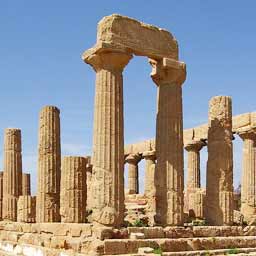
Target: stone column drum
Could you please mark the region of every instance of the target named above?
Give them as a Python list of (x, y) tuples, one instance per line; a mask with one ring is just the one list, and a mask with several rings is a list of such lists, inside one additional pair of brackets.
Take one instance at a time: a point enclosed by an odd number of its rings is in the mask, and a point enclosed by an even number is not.
[(117, 52), (109, 50), (109, 51), (95, 54), (83, 55), (84, 61), (89, 64), (95, 69), (96, 73), (95, 103), (94, 122), (93, 151), (92, 161), (93, 167), (93, 191), (94, 197), (93, 220), (98, 223), (111, 226), (119, 226), (123, 223), (124, 215), (124, 139), (123, 102), (123, 79), (122, 72), (124, 68), (128, 63), (132, 56), (124, 52)]
[(60, 135), (60, 112), (58, 108), (54, 106), (46, 106), (40, 111), (39, 132), (38, 161), (38, 169), (37, 192), (36, 214), (37, 222), (60, 222), (59, 206), (60, 208), (60, 192), (61, 158)]
[[(190, 195), (197, 192), (199, 191), (197, 190), (201, 187), (200, 180), (200, 151), (202, 147), (206, 145), (206, 143), (200, 140), (193, 140), (188, 142), (185, 146), (186, 151), (188, 152), (187, 157), (187, 164), (188, 162), (187, 169), (187, 181), (185, 199), (185, 205), (186, 211), (187, 209), (190, 214), (192, 212), (194, 217), (202, 217), (201, 212), (196, 210), (196, 207), (198, 210), (198, 203), (201, 202), (203, 203), (203, 200), (194, 200), (199, 197), (196, 195)], [(196, 216), (196, 212), (200, 212), (200, 216)], [(202, 207), (204, 206), (199, 206)]]
[(1, 170), (0, 175), (0, 220), (2, 220), (2, 216), (3, 202), (3, 173)]
[(141, 159), (141, 156), (138, 154), (131, 154), (127, 156), (125, 160), (128, 165), (128, 194), (138, 194), (139, 192), (139, 177), (138, 168), (138, 164)]
[(243, 166), (242, 173), (241, 196), (241, 213), (244, 215), (245, 221), (249, 222), (252, 217), (256, 218), (256, 131), (252, 130), (245, 130), (238, 133), (241, 138), (242, 138), (243, 142)]
[(92, 179), (92, 167), (93, 167), (91, 163), (91, 157), (86, 157), (87, 161), (86, 170), (86, 178), (87, 196), (87, 200), (86, 204), (87, 206), (87, 211), (90, 212), (92, 210), (93, 206), (93, 193), (92, 186), (93, 188)]
[(17, 221), (17, 202), (19, 197), (22, 193), (22, 162), (21, 133), (21, 129), (16, 129), (9, 128), (5, 130), (4, 141), (4, 165), (3, 188), (3, 219), (13, 221)]
[(33, 223), (36, 221), (36, 198), (35, 196), (25, 195), (21, 195), (18, 200), (17, 215), (17, 220), (18, 222)]
[(70, 223), (81, 223), (85, 222), (86, 214), (86, 193), (87, 195), (86, 186), (86, 165), (87, 163), (86, 158), (82, 157), (74, 156), (69, 156), (67, 157), (63, 157), (62, 162), (61, 185), (60, 204), (60, 208), (61, 222)]
[(183, 193), (184, 187), (183, 150), (183, 122), (182, 99), (182, 85), (186, 77), (186, 68), (184, 63), (171, 59), (164, 59), (160, 61), (151, 60), (150, 62), (153, 68), (151, 75), (152, 79), (158, 85), (157, 121), (156, 128), (156, 154), (157, 158), (156, 169), (157, 184), (156, 182), (157, 210), (157, 223), (164, 225), (183, 225), (183, 203), (184, 197)]
[(22, 176), (22, 195), (31, 195), (31, 191), (30, 178), (30, 174), (26, 173), (23, 173)]
[(216, 96), (211, 99), (209, 105), (209, 119), (208, 142), (208, 155), (207, 170), (206, 193), (206, 219), (209, 225), (233, 225), (233, 148), (232, 141), (233, 137), (232, 130), (232, 107), (231, 98), (226, 96)]
[(154, 151), (145, 151), (142, 156), (145, 160), (145, 185), (144, 190), (145, 196), (147, 199), (147, 205), (146, 212), (149, 220), (149, 224), (150, 226), (154, 226), (156, 224), (155, 220), (156, 214), (156, 181), (157, 177), (155, 177), (155, 171), (156, 163), (155, 165), (156, 156), (156, 152)]

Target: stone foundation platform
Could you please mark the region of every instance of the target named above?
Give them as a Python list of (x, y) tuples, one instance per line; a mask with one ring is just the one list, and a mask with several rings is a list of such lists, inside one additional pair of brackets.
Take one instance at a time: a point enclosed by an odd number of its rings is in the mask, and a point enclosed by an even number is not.
[(12, 222), (0, 222), (0, 255), (53, 256), (70, 256), (101, 255), (155, 255), (151, 253), (144, 253), (143, 248), (148, 247), (160, 250), (163, 255), (205, 255), (209, 252), (213, 255), (224, 255), (231, 252), (239, 252), (248, 254), (256, 251), (256, 227), (252, 226), (243, 227), (237, 226), (224, 226), (218, 227), (214, 226), (174, 227), (132, 227), (124, 228), (119, 230), (86, 224), (54, 223), (50, 223), (31, 224)]

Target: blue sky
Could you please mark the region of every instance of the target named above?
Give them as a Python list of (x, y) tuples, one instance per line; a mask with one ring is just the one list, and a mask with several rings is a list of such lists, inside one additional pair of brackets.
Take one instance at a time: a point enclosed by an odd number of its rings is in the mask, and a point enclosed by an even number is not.
[[(203, 1), (131, 0), (86, 1), (48, 0), (40, 1), (21, 0), (17, 1), (1, 1), (0, 8), (0, 89), (0, 145), (3, 145), (3, 130), (7, 127), (17, 127), (22, 129), (23, 143), (23, 170), (32, 173), (33, 187), (34, 193), (36, 188), (36, 170), (38, 114), (43, 105), (57, 105), (61, 110), (62, 144), (62, 155), (84, 155), (90, 153), (92, 141), (94, 87), (95, 73), (91, 68), (82, 62), (80, 55), (95, 43), (97, 22), (104, 16), (117, 13), (132, 17), (164, 28), (172, 32), (179, 42), (180, 58), (187, 63), (187, 79), (183, 87), (184, 127), (188, 128), (207, 122), (208, 102), (211, 97), (217, 95), (228, 95), (233, 97), (233, 111), (234, 115), (255, 110), (256, 58), (256, 36), (255, 32), (256, 22), (256, 2), (252, 0), (244, 1), (213, 1), (207, 0)], [(135, 57), (126, 68), (124, 75), (125, 133), (126, 144), (153, 137), (155, 133), (156, 89), (149, 75), (151, 70), (146, 58)], [(235, 170), (235, 184), (239, 183), (241, 168), (242, 142), (237, 138), (234, 142)], [(204, 181), (207, 155), (206, 148), (202, 153), (202, 176)], [(0, 168), (2, 165), (2, 150), (0, 150)]]

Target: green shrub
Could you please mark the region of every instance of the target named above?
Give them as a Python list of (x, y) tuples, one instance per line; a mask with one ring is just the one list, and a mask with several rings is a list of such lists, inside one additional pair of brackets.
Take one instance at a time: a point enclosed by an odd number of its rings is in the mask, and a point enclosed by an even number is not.
[(239, 252), (240, 251), (236, 248), (232, 248), (230, 249), (229, 249), (227, 253), (228, 255), (231, 254), (238, 254)]
[(155, 248), (153, 251), (154, 255), (155, 254), (163, 255), (161, 254), (163, 253), (161, 248), (159, 247), (160, 248)]

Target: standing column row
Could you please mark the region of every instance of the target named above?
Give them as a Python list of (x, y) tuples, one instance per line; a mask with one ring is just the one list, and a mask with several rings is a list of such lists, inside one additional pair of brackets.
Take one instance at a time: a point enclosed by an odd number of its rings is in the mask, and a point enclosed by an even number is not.
[(21, 133), (21, 129), (15, 129), (9, 128), (5, 130), (4, 139), (4, 164), (3, 187), (3, 211), (2, 215), (3, 219), (13, 221), (17, 221), (17, 204), (19, 196), (22, 195), (22, 160)]
[(60, 130), (60, 118), (59, 116), (60, 112), (58, 108), (53, 106), (46, 106), (40, 111), (39, 132), (38, 161), (38, 172), (37, 193), (36, 212), (36, 216), (37, 222), (59, 222), (60, 220), (59, 207), (60, 209), (60, 186), (61, 164)]
[(186, 197), (185, 203), (186, 207), (184, 207), (188, 210), (190, 218), (191, 217), (195, 217), (202, 218), (204, 214), (203, 211), (204, 207), (203, 202), (204, 204), (204, 198), (205, 194), (201, 188), (200, 175), (200, 150), (207, 144), (203, 141), (199, 140), (192, 140), (185, 145), (185, 148), (188, 153), (187, 156), (187, 164), (188, 162), (187, 169), (187, 181), (185, 199)]
[(141, 156), (138, 154), (131, 154), (127, 156), (125, 160), (128, 164), (128, 194), (138, 194), (139, 192), (139, 179), (138, 168), (138, 164), (141, 159)]
[(256, 132), (254, 129), (244, 130), (238, 132), (239, 136), (243, 139), (243, 161), (242, 165), (243, 169), (242, 172), (241, 195), (241, 213), (244, 215), (245, 221), (250, 222), (251, 217), (255, 218), (256, 214)]
[(156, 219), (157, 223), (164, 225), (183, 225), (183, 200), (184, 180), (183, 157), (183, 122), (182, 99), (182, 85), (186, 77), (186, 68), (184, 63), (171, 59), (164, 59), (160, 61), (151, 60), (150, 62), (153, 68), (151, 75), (153, 81), (157, 84), (158, 88), (157, 113), (156, 132), (156, 154), (157, 158), (156, 171), (156, 195), (157, 199), (156, 202), (157, 214)]
[(123, 78), (122, 73), (124, 68), (128, 63), (132, 56), (124, 52), (112, 51), (110, 51), (92, 54), (91, 50), (84, 54), (84, 61), (92, 66), (96, 72), (94, 120), (93, 147), (93, 153), (92, 157), (93, 171), (92, 176), (94, 200), (93, 212), (92, 216), (94, 221), (104, 225), (119, 226), (122, 224), (124, 217), (124, 140), (123, 99)]

